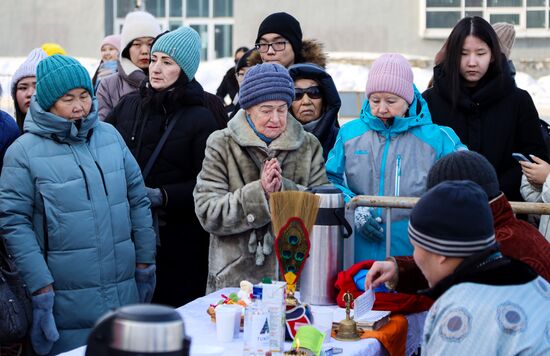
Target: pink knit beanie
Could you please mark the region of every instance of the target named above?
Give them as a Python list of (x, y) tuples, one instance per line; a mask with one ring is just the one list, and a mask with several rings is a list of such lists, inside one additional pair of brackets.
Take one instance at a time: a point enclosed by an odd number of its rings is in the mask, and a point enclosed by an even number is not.
[(104, 38), (101, 43), (100, 48), (107, 44), (112, 46), (120, 52), (121, 50), (120, 45), (121, 47), (121, 36), (119, 35), (109, 35)]
[(393, 53), (387, 53), (379, 57), (372, 65), (369, 72), (366, 88), (366, 95), (367, 99), (373, 93), (382, 92), (386, 92), (394, 94), (404, 99), (410, 105), (414, 99), (413, 78), (413, 73), (410, 65), (406, 58), (399, 54)]

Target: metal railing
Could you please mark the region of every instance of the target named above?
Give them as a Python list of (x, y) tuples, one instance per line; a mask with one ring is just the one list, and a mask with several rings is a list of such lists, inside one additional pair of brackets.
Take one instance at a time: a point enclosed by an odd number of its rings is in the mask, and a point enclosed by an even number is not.
[[(421, 198), (415, 197), (376, 196), (358, 195), (350, 200), (346, 206), (347, 211), (354, 212), (357, 207), (362, 206), (386, 208), (386, 253), (386, 257), (390, 257), (391, 239), (391, 212), (393, 208), (402, 209), (412, 209)], [(550, 215), (550, 203), (509, 202), (515, 214), (529, 214)]]

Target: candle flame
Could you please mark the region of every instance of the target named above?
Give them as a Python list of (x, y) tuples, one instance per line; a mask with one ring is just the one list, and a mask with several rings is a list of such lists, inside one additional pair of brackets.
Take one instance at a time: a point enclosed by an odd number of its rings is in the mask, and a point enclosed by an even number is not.
[(300, 343), (299, 338), (295, 338), (296, 342), (296, 351), (299, 351), (300, 347)]

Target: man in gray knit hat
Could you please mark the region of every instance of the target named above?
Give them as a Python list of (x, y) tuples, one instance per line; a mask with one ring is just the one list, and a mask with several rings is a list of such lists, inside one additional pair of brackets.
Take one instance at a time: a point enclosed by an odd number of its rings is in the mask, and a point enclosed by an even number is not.
[(283, 190), (299, 190), (328, 183), (324, 167), (323, 152), (318, 140), (311, 134), (304, 131), (301, 124), (287, 112), (294, 97), (294, 84), (286, 69), (281, 64), (265, 63), (251, 68), (246, 74), (240, 89), (240, 102), (242, 109), (230, 120), (226, 129), (214, 132), (208, 139), (205, 157), (194, 191), (195, 211), (204, 229), (210, 233), (208, 292), (222, 288), (238, 286), (241, 280), (246, 279), (254, 283), (258, 282), (264, 277), (277, 278), (276, 260), (273, 251), (273, 237), (268, 202), (269, 194)]

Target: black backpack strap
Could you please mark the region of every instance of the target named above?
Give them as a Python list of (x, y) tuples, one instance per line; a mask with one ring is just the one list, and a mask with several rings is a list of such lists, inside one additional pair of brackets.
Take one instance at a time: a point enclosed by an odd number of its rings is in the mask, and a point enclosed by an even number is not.
[(149, 159), (142, 172), (144, 181), (149, 174), (157, 159), (164, 145), (165, 144), (170, 133), (173, 129), (177, 120), (174, 116), (170, 121), (167, 127)]

